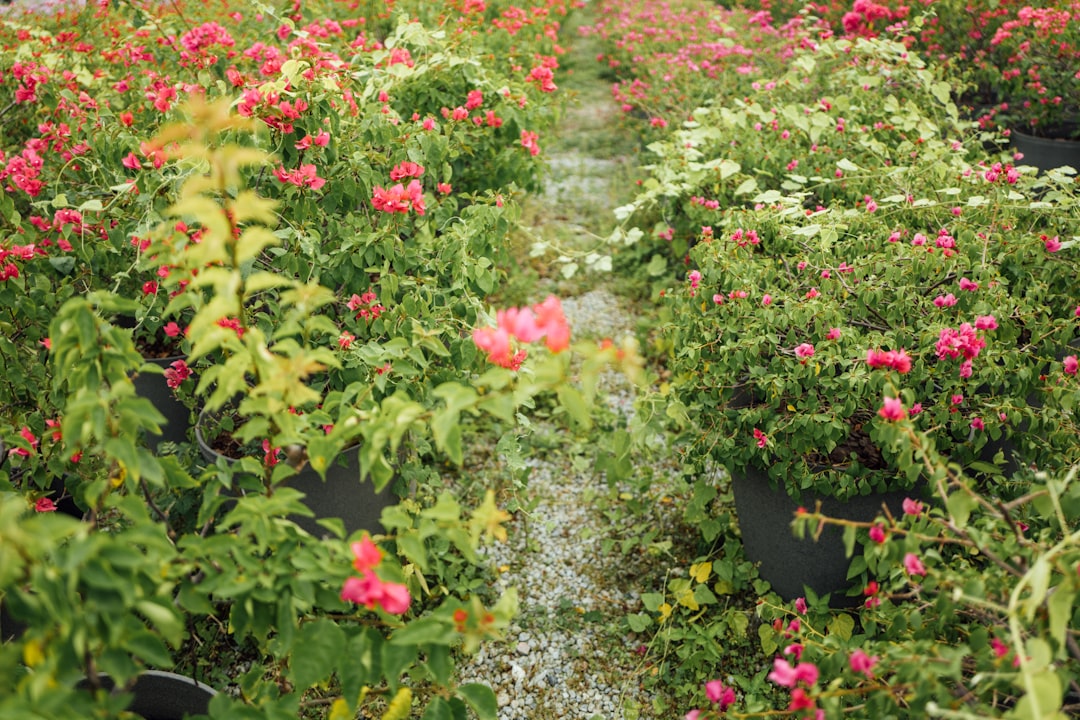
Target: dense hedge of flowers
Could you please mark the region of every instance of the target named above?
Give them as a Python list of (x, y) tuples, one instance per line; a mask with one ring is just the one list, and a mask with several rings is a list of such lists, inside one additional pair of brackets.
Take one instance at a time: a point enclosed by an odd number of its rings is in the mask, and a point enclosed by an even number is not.
[[(405, 718), (413, 703), (404, 676), (436, 685), (424, 716), (495, 716), (494, 694), (482, 685), (453, 685), (451, 649), (498, 635), (514, 612), (515, 595), (494, 596), (483, 589), (476, 550), (483, 541), (506, 535), (491, 492), (472, 511), (427, 486), (435, 456), (462, 461), (461, 413), (488, 413), (511, 427), (516, 407), (540, 393), (555, 392), (574, 420), (587, 425), (589, 394), (568, 384), (570, 332), (556, 297), (513, 312), (518, 323), (487, 330), (487, 301), (508, 271), (506, 236), (516, 219), (518, 192), (537, 186), (546, 136), (559, 112), (559, 26), (571, 5), (563, 0), (369, 3), (321, 2), (241, 5), (215, 0), (203, 3), (93, 3), (37, 14), (14, 9), (0, 16), (0, 223), (0, 367), (5, 375), (0, 392), (0, 603), (27, 631), (0, 648), (0, 715), (82, 717), (117, 701), (74, 687), (81, 676), (97, 689), (99, 671), (125, 686), (143, 667), (171, 668), (200, 623), (222, 622), (233, 641), (265, 660), (237, 681), (241, 697), (217, 696), (214, 717), (293, 717), (310, 705), (329, 705), (332, 717), (381, 712)], [(408, 502), (383, 511), (385, 535), (345, 537), (338, 520), (323, 520), (328, 537), (318, 542), (285, 518), (311, 514), (288, 480), (307, 464), (322, 475), (342, 450), (359, 444), (360, 481), (413, 492)], [(196, 412), (205, 407), (248, 453), (236, 463), (209, 463), (185, 444), (145, 447), (164, 419), (131, 381), (155, 373)], [(494, 346), (506, 331), (525, 344), (544, 338), (549, 349), (508, 363)], [(587, 377), (615, 356), (610, 350), (586, 347)], [(49, 511), (64, 504), (87, 519), (79, 523)], [(145, 358), (168, 358), (157, 371)]]
[[(644, 248), (618, 251), (653, 258), (643, 270), (664, 280), (657, 337), (670, 383), (662, 397), (646, 398), (685, 432), (684, 458), (696, 477), (685, 517), (699, 527), (709, 550), (657, 591), (642, 596), (644, 611), (628, 618), (631, 629), (656, 631), (659, 670), (674, 691), (696, 698), (686, 718), (771, 716), (824, 717), (852, 712), (898, 717), (1015, 711), (1017, 717), (1054, 716), (1077, 681), (1076, 612), (1060, 610), (1048, 624), (1028, 622), (1054, 602), (1072, 603), (1077, 587), (1075, 492), (1078, 316), (1075, 170), (1039, 174), (1003, 149), (1008, 143), (969, 119), (955, 105), (966, 83), (941, 22), (958, 7), (942, 2), (937, 20), (867, 2), (810, 10), (825, 23), (798, 20), (802, 42), (764, 31), (763, 69), (782, 51), (787, 65), (764, 75), (728, 73), (723, 90), (704, 76), (681, 96), (706, 100), (666, 126), (643, 119), (653, 160), (636, 200), (617, 211)], [(754, 466), (791, 493), (855, 494), (913, 485), (903, 518), (887, 514), (867, 524), (827, 519), (809, 505), (796, 529), (815, 536), (828, 521), (843, 525), (850, 555), (861, 538), (866, 551), (854, 554), (849, 575), (861, 611), (830, 611), (817, 597), (802, 598), (791, 607), (766, 594), (740, 613), (729, 600), (765, 590), (745, 561), (727, 520), (726, 485), (708, 482), (706, 471), (716, 463), (737, 473)], [(648, 83), (649, 73), (680, 54), (679, 39), (657, 20), (701, 10), (695, 3), (610, 3), (606, 16), (622, 20), (618, 34), (606, 34), (611, 58), (629, 48), (642, 62), (620, 66), (618, 93), (630, 84), (642, 90), (642, 108), (667, 101), (662, 86)], [(761, 650), (768, 659), (750, 672), (733, 670), (715, 642)], [(989, 64), (992, 28), (1009, 16), (988, 6), (965, 9), (991, 31), (969, 38)], [(729, 23), (770, 23), (773, 7), (756, 6), (744, 11), (709, 10)]]

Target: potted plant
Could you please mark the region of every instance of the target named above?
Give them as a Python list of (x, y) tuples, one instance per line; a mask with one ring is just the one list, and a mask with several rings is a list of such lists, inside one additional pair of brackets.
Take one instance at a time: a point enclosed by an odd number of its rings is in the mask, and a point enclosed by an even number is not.
[[(1036, 413), (1029, 399), (1057, 397), (1048, 369), (1061, 366), (1062, 350), (1076, 337), (1075, 292), (1070, 283), (1080, 268), (1073, 244), (1059, 240), (1080, 208), (1067, 177), (1047, 181), (990, 165), (947, 174), (953, 181), (948, 203), (903, 195), (850, 207), (840, 202), (807, 213), (801, 193), (770, 195), (760, 209), (728, 213), (720, 229), (707, 228), (690, 253), (692, 268), (682, 288), (670, 295), (672, 319), (663, 329), (670, 352), (673, 395), (694, 422), (692, 454), (722, 463), (732, 474), (740, 523), (749, 554), (776, 546), (798, 505), (812, 510), (820, 499), (826, 512), (843, 517), (845, 512), (825, 498), (857, 498), (873, 518), (885, 501), (894, 512), (920, 479), (920, 467), (904, 460), (882, 434), (884, 425), (899, 416), (908, 417), (931, 438), (936, 450), (978, 475), (998, 475), (1006, 458), (984, 450), (991, 441), (1010, 436), (1020, 449), (1023, 463), (1044, 466), (1068, 461), (1077, 453), (1045, 407)], [(788, 547), (776, 559), (763, 562), (761, 573), (785, 597), (801, 596), (807, 563), (793, 563)], [(838, 565), (830, 581), (808, 583), (819, 593), (845, 589), (848, 563), (838, 534), (832, 543)], [(759, 526), (748, 514), (755, 506), (780, 510), (780, 526)], [(1055, 197), (1047, 206), (1015, 204), (1008, 197)], [(756, 501), (739, 498), (743, 489), (764, 493)], [(893, 494), (867, 499), (873, 491)]]
[(1035, 7), (1028, 5), (1012, 8), (990, 41), (996, 55), (996, 65), (1000, 74), (998, 86), (1002, 107), (1001, 113), (1011, 129), (1015, 148), (1024, 154), (1025, 161), (1044, 169), (1068, 164), (1077, 167), (1080, 161), (1080, 108), (1080, 80), (1077, 70), (1080, 65), (1080, 3), (1072, 2), (1053, 6)]

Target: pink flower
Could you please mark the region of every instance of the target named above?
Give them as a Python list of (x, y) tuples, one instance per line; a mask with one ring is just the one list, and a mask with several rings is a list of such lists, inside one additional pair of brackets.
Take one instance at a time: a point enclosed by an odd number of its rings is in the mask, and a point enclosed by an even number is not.
[(418, 180), (412, 179), (407, 186), (399, 183), (388, 189), (383, 189), (380, 185), (374, 188), (372, 200), (372, 206), (377, 210), (389, 213), (396, 213), (407, 214), (411, 208), (420, 216), (425, 215), (425, 207), (423, 198), (422, 187)]
[(1057, 235), (1051, 238), (1044, 236), (1045, 242), (1045, 249), (1051, 253), (1056, 253), (1061, 249), (1062, 245)]
[(122, 160), (122, 164), (123, 166), (133, 170), (137, 170), (141, 168), (141, 160), (133, 152), (129, 152)]
[(511, 334), (503, 328), (486, 327), (475, 329), (472, 334), (472, 339), (477, 347), (487, 353), (488, 362), (513, 370), (518, 370), (525, 358), (511, 353)]
[(365, 535), (359, 542), (354, 542), (349, 546), (354, 556), (353, 564), (356, 570), (362, 573), (375, 568), (382, 560), (382, 552), (369, 536)]
[(849, 656), (849, 663), (853, 672), (864, 674), (868, 679), (873, 677), (872, 667), (877, 663), (879, 656), (869, 656), (861, 649), (857, 649)]
[(800, 680), (810, 686), (814, 685), (817, 681), (819, 673), (818, 668), (812, 663), (803, 663), (794, 667), (782, 658), (774, 658), (774, 668), (767, 677), (771, 681), (784, 687), (793, 688)]
[(522, 146), (529, 150), (531, 156), (535, 156), (539, 154), (541, 150), (537, 142), (539, 138), (539, 133), (522, 130), (521, 132), (520, 141)]
[(1063, 358), (1063, 371), (1069, 375), (1077, 375), (1080, 364), (1076, 355), (1071, 355)]
[(407, 611), (411, 600), (407, 587), (401, 584), (381, 581), (373, 571), (369, 569), (363, 572), (362, 577), (351, 577), (346, 580), (341, 591), (341, 599), (365, 606), (369, 609), (373, 609), (378, 606), (388, 613), (395, 614), (401, 614)]
[(831, 328), (826, 335), (826, 338), (833, 341), (838, 340), (841, 336), (841, 332), (839, 328)]
[(954, 306), (957, 302), (957, 298), (951, 293), (935, 298), (933, 302), (935, 306), (941, 308)]
[(902, 503), (903, 512), (907, 515), (917, 516), (917, 515), (921, 514), (924, 508), (921, 502), (909, 498), (905, 498)]
[(815, 701), (803, 688), (797, 688), (791, 692), (791, 700), (787, 710), (794, 712), (812, 709), (815, 707)]
[(174, 389), (178, 388), (184, 380), (191, 376), (191, 371), (184, 360), (180, 359), (173, 362), (164, 372), (167, 386)]
[(410, 177), (420, 178), (426, 170), (423, 166), (409, 161), (400, 163), (391, 170), (390, 175), (390, 179), (395, 181)]
[(692, 709), (684, 716), (684, 720), (699, 720), (702, 711), (699, 709)]
[(182, 331), (178, 324), (174, 321), (171, 321), (163, 327), (163, 331), (167, 337), (174, 338), (179, 336)]
[(343, 331), (339, 336), (337, 341), (339, 346), (342, 350), (348, 349), (356, 338), (353, 334), (347, 331)]
[(873, 368), (880, 368), (885, 367), (894, 369), (901, 373), (906, 373), (911, 370), (912, 360), (907, 354), (904, 349), (897, 351), (886, 351), (871, 349), (867, 351), (866, 363)]
[(755, 440), (758, 447), (762, 448), (766, 447), (768, 440), (767, 435), (758, 428), (754, 428), (753, 432), (753, 436)]
[(878, 412), (879, 416), (888, 421), (898, 421), (908, 416), (899, 398), (885, 398), (882, 406)]
[(985, 429), (985, 425), (983, 420), (979, 417), (974, 417), (970, 422), (970, 426), (973, 430), (977, 431), (981, 431)]
[(707, 700), (718, 705), (721, 711), (725, 710), (735, 702), (735, 694), (733, 688), (727, 687), (719, 680), (713, 680), (707, 682), (705, 686)]
[(921, 413), (923, 410), (921, 403), (915, 403), (910, 410), (910, 415), (915, 416)]
[(146, 281), (142, 287), (142, 291), (144, 295), (153, 295), (157, 293), (158, 287), (158, 283), (155, 281)]
[(869, 536), (872, 541), (878, 544), (883, 544), (886, 540), (886, 534), (884, 529), (880, 524), (876, 524), (869, 529)]
[(905, 569), (910, 575), (917, 576), (925, 576), (927, 572), (925, 567), (916, 554), (912, 553), (907, 553), (904, 557), (903, 562)]
[(984, 316), (976, 316), (975, 327), (976, 329), (991, 330), (997, 329), (998, 325), (996, 319), (993, 315), (988, 315)]
[(770, 305), (772, 301), (771, 295), (767, 294), (763, 294), (761, 301), (761, 305), (766, 307)]
[(556, 353), (566, 350), (569, 346), (571, 331), (558, 297), (550, 295), (541, 303), (533, 306), (532, 310), (536, 317), (536, 323), (544, 335), (546, 345), (551, 352)]
[(316, 166), (312, 164), (303, 164), (298, 168), (291, 171), (285, 170), (284, 166), (280, 166), (274, 170), (275, 176), (282, 182), (292, 184), (298, 187), (309, 187), (314, 190), (318, 190), (325, 184), (326, 180), (318, 176)]
[(979, 289), (978, 283), (972, 281), (965, 277), (963, 277), (959, 282), (959, 288), (962, 290), (971, 291), (975, 291)]
[(54, 502), (48, 498), (42, 497), (37, 500), (34, 508), (36, 512), (55, 512), (57, 508)]
[(808, 611), (808, 606), (806, 601), (804, 597), (799, 597), (794, 601), (794, 605), (797, 613), (804, 614)]
[(812, 344), (806, 343), (802, 343), (796, 347), (794, 351), (797, 358), (804, 362), (807, 359), (815, 354), (815, 350)]

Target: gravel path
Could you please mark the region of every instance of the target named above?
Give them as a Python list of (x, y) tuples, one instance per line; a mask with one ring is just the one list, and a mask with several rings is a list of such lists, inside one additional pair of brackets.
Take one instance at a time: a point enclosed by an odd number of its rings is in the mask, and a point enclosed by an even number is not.
[[(638, 591), (615, 585), (614, 565), (620, 556), (603, 552), (600, 545), (612, 529), (594, 508), (590, 500), (609, 491), (605, 478), (575, 452), (569, 436), (550, 451), (529, 460), (532, 468), (526, 492), (538, 501), (527, 517), (521, 513), (509, 526), (511, 542), (491, 548), (489, 558), (497, 566), (510, 568), (499, 579), (500, 588), (517, 587), (522, 610), (503, 643), (489, 643), (460, 667), (461, 682), (484, 681), (497, 692), (500, 720), (586, 720), (645, 717), (649, 702), (638, 681), (641, 670), (635, 663), (626, 639), (613, 637), (608, 622), (616, 621), (626, 608), (638, 606)], [(576, 337), (621, 337), (632, 331), (631, 318), (623, 301), (603, 289), (564, 301), (564, 309)], [(604, 400), (622, 419), (629, 415), (633, 399), (632, 386), (613, 372), (604, 378)], [(539, 425), (538, 432), (565, 433), (554, 426)]]

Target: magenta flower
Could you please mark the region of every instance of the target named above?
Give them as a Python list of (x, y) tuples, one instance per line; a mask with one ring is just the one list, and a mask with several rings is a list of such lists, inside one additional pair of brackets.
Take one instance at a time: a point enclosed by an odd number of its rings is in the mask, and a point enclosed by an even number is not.
[(753, 436), (755, 440), (758, 447), (762, 448), (766, 447), (768, 440), (767, 435), (758, 428), (754, 428), (753, 432)]
[(733, 688), (725, 686), (720, 680), (713, 680), (706, 683), (705, 687), (706, 691), (706, 696), (710, 702), (718, 705), (721, 711), (725, 710), (735, 702), (735, 693)]
[(880, 368), (885, 367), (894, 369), (903, 374), (911, 370), (912, 362), (911, 358), (904, 349), (897, 351), (886, 351), (871, 349), (867, 351), (866, 363), (873, 368)]
[(993, 315), (988, 315), (984, 316), (976, 316), (975, 328), (985, 330), (994, 330), (998, 328), (998, 325), (996, 319)]
[(173, 362), (164, 372), (167, 386), (173, 389), (178, 388), (184, 380), (191, 376), (191, 371), (184, 360), (180, 359)]
[(972, 281), (965, 277), (963, 277), (959, 282), (959, 286), (961, 290), (970, 291), (975, 291), (979, 289), (978, 283)]
[(973, 430), (977, 431), (981, 431), (985, 429), (985, 425), (983, 420), (979, 417), (974, 417), (970, 422), (970, 426)]
[(882, 407), (878, 411), (879, 416), (888, 421), (896, 421), (901, 420), (907, 417), (907, 413), (902, 404), (900, 398), (884, 398)]
[(935, 306), (940, 307), (938, 308), (950, 307), (956, 304), (958, 300), (952, 293), (948, 293), (948, 294), (935, 298), (933, 302)]
[(1063, 358), (1063, 371), (1069, 375), (1077, 375), (1080, 364), (1076, 355), (1071, 355)]
[(831, 328), (826, 335), (826, 338), (833, 341), (838, 340), (841, 336), (841, 332), (839, 328)]
[(794, 601), (794, 605), (797, 612), (801, 614), (805, 614), (808, 610), (808, 606), (806, 601), (804, 597), (799, 597)]
[(382, 561), (382, 552), (369, 536), (364, 536), (361, 541), (352, 543), (350, 548), (354, 556), (353, 564), (357, 571), (362, 573), (375, 567)]
[(763, 294), (761, 302), (762, 306), (766, 306), (766, 307), (770, 305), (772, 301), (772, 297), (768, 294)]
[(921, 502), (909, 498), (905, 498), (902, 503), (902, 509), (905, 514), (915, 516), (921, 514), (923, 510), (923, 506)]
[(1062, 245), (1058, 236), (1050, 237), (1043, 235), (1042, 237), (1045, 242), (1045, 247), (1048, 252), (1055, 253), (1061, 249)]
[(35, 511), (40, 513), (43, 512), (55, 512), (57, 508), (54, 502), (48, 498), (42, 497), (37, 500), (35, 504)]
[(905, 569), (910, 575), (917, 576), (925, 576), (927, 572), (925, 567), (917, 555), (913, 553), (907, 553), (904, 557), (903, 562)]
[(886, 540), (886, 534), (884, 529), (880, 524), (876, 524), (869, 529), (869, 536), (872, 541), (878, 544), (883, 544)]
[(812, 344), (806, 343), (802, 343), (796, 347), (794, 351), (797, 358), (804, 362), (804, 361), (815, 354), (815, 350)]
[(792, 666), (785, 660), (781, 658), (774, 658), (774, 668), (767, 677), (771, 681), (784, 687), (793, 688), (800, 680), (810, 687), (817, 682), (819, 674), (818, 668), (812, 663), (803, 663), (797, 666)]
[(346, 580), (341, 590), (341, 598), (346, 601), (362, 605), (373, 610), (377, 605), (389, 614), (401, 614), (407, 611), (411, 600), (407, 587), (401, 584), (382, 581), (372, 570), (366, 570), (361, 577), (351, 577)]
[(864, 674), (868, 678), (872, 678), (873, 674), (872, 669), (879, 659), (879, 656), (869, 656), (861, 649), (855, 649), (849, 658), (849, 663), (853, 672)]

